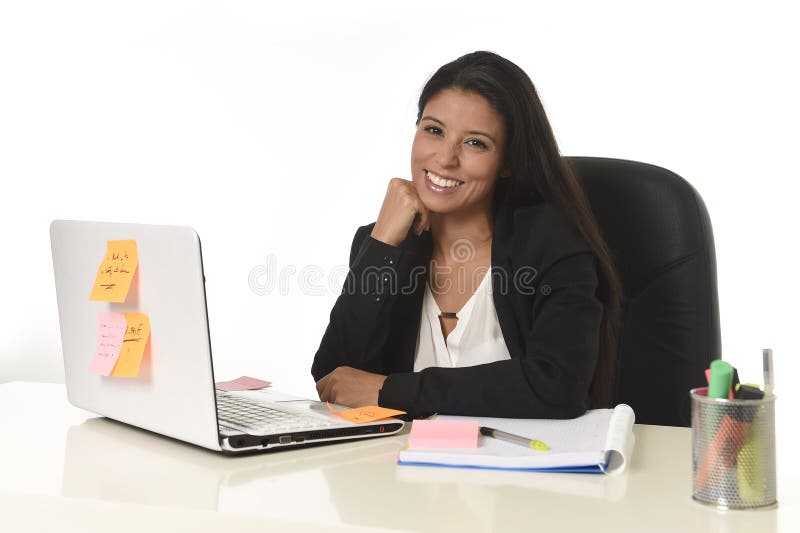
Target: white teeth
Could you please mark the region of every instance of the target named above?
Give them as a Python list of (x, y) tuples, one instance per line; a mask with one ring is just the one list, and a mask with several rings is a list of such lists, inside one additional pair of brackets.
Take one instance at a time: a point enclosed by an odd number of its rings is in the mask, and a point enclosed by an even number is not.
[(454, 187), (460, 184), (461, 182), (455, 180), (447, 179), (442, 178), (428, 170), (427, 174), (428, 178), (435, 184), (444, 187)]

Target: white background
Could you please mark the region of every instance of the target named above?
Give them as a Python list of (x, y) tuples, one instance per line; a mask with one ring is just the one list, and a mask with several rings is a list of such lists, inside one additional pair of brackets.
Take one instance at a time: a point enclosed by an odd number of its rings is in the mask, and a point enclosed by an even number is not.
[[(246, 374), (271, 380), (282, 389), (313, 395), (310, 365), (337, 295), (355, 227), (375, 220), (390, 177), (407, 176), (418, 92), (436, 67), (471, 50), (488, 49), (510, 58), (528, 72), (538, 87), (564, 154), (626, 158), (667, 167), (689, 180), (706, 200), (716, 238), (724, 358), (738, 366), (744, 381), (760, 381), (760, 348), (775, 348), (780, 414), (798, 399), (791, 386), (798, 371), (796, 256), (798, 111), (797, 31), (787, 3), (671, 2), (658, 7), (649, 2), (295, 2), (63, 2), (28, 1), (0, 3), (0, 240), (3, 260), (0, 274), (0, 380), (64, 381), (47, 225), (56, 218), (192, 225), (203, 238), (214, 361), (220, 379)], [(263, 296), (251, 291), (248, 274), (271, 259), (289, 282)], [(317, 295), (303, 288), (297, 272), (315, 265), (323, 271)]]

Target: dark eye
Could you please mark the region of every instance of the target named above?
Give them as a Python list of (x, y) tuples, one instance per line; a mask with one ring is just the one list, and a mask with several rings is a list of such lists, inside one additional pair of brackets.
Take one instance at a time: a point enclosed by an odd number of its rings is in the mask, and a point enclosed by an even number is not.
[(469, 145), (474, 147), (481, 148), (487, 148), (487, 144), (482, 141), (478, 139), (473, 138), (466, 141)]
[(439, 136), (443, 135), (443, 134), (442, 130), (438, 127), (434, 126), (426, 126), (423, 130), (431, 134)]

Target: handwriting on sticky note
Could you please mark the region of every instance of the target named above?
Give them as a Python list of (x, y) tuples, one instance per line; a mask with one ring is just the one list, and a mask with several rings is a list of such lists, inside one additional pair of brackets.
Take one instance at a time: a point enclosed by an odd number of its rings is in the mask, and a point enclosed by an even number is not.
[(229, 381), (218, 382), (214, 385), (217, 390), (230, 391), (257, 390), (266, 388), (271, 386), (271, 382), (261, 380), (246, 376), (240, 376), (242, 377)]
[(112, 240), (107, 242), (106, 254), (100, 264), (90, 296), (90, 301), (101, 301), (121, 303), (126, 300), (133, 278), (138, 266), (138, 252), (136, 240)]
[(110, 376), (119, 377), (134, 377), (138, 376), (141, 363), (150, 335), (150, 323), (147, 314), (136, 312), (129, 312), (124, 314), (126, 321), (126, 328), (121, 350), (116, 364)]
[(90, 372), (105, 376), (109, 376), (117, 362), (122, 347), (126, 329), (126, 319), (124, 314), (116, 313), (102, 312), (98, 314), (98, 331), (96, 351), (89, 367)]
[(416, 448), (478, 448), (479, 425), (477, 421), (414, 420), (409, 436), (408, 445), (409, 449)]
[(358, 424), (370, 422), (404, 414), (406, 412), (398, 410), (385, 408), (377, 406), (366, 406), (342, 411), (335, 411), (337, 415), (351, 422)]

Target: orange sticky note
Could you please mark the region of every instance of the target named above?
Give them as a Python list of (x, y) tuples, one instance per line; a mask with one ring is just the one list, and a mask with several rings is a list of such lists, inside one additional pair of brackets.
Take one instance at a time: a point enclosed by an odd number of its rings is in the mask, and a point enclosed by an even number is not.
[(124, 313), (127, 324), (120, 354), (111, 375), (115, 377), (135, 377), (138, 375), (141, 362), (150, 334), (150, 325), (148, 316), (144, 313), (132, 312)]
[(337, 415), (351, 422), (358, 424), (370, 422), (399, 415), (404, 414), (406, 412), (398, 410), (385, 408), (377, 406), (367, 406), (363, 407), (336, 412)]
[(135, 240), (116, 240), (107, 242), (107, 249), (106, 254), (100, 264), (90, 296), (90, 301), (101, 301), (121, 303), (125, 301), (138, 265), (138, 250)]
[(98, 314), (98, 334), (96, 350), (89, 367), (90, 372), (106, 376), (110, 375), (117, 361), (122, 348), (127, 323), (124, 314), (117, 313), (102, 312)]

